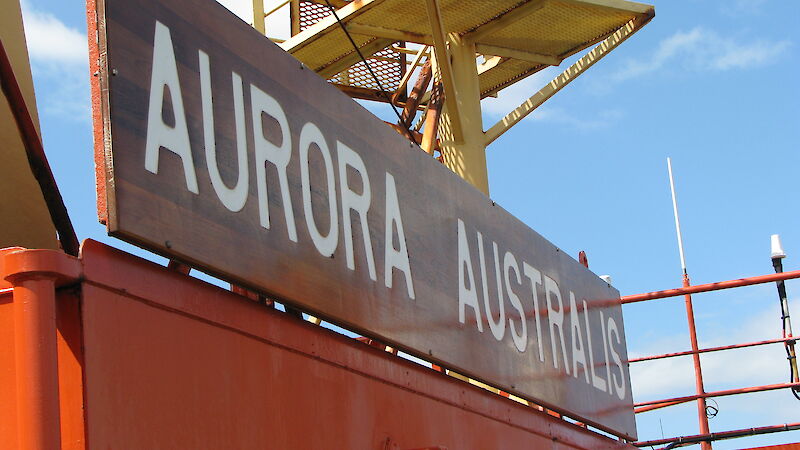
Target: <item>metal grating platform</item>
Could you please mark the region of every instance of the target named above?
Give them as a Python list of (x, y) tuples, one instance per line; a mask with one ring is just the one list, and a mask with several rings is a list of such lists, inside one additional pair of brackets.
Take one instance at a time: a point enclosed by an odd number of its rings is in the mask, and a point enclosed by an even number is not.
[[(375, 99), (382, 99), (381, 89), (391, 92), (396, 91), (405, 72), (406, 58), (403, 54), (395, 50), (390, 46), (374, 53), (372, 58), (367, 58), (367, 62), (380, 82), (380, 87), (369, 72), (364, 62), (358, 62), (353, 65), (330, 77), (328, 81), (341, 87), (348, 87), (363, 90), (360, 96)], [(332, 12), (328, 6), (311, 0), (300, 0), (299, 5), (299, 29), (301, 33), (327, 17), (332, 16)], [(350, 45), (345, 37), (345, 44)], [(351, 89), (351, 93), (358, 92)], [(352, 51), (352, 45), (348, 48)]]
[[(630, 23), (637, 29), (647, 23), (654, 15), (653, 6), (620, 0), (439, 0), (446, 33), (455, 33), (474, 40), (478, 52), (485, 55), (502, 57), (500, 62), (479, 75), (481, 97), (489, 96), (521, 79), (552, 65), (558, 65), (562, 60), (603, 40), (622, 27)], [(422, 44), (432, 44), (432, 33), (424, 1), (415, 0), (363, 0), (353, 2), (339, 9), (338, 14), (365, 55), (371, 55), (388, 47), (391, 43), (402, 40)], [(323, 76), (329, 78), (358, 62), (358, 57), (346, 37), (333, 17), (326, 17), (282, 44), (283, 48)]]

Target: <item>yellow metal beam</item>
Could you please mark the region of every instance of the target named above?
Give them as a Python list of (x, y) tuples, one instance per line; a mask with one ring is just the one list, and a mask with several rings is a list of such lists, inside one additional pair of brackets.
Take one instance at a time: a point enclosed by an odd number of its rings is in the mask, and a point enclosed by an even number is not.
[(629, 13), (640, 14), (651, 14), (654, 10), (653, 6), (624, 0), (558, 0), (568, 4), (572, 4), (578, 6), (600, 7), (605, 9)]
[(451, 61), (447, 51), (446, 34), (444, 27), (438, 2), (437, 0), (426, 0), (426, 5), (432, 34), (435, 57), (443, 85), (445, 96), (444, 102), (448, 115), (451, 119), (450, 130), (454, 142), (464, 142), (462, 124), (457, 99), (458, 99)]
[(572, 65), (535, 94), (485, 132), (485, 142), (487, 146), (566, 86), (636, 32), (644, 23), (636, 24), (634, 20), (619, 29)]
[[(347, 5), (348, 3), (347, 1), (343, 0), (328, 0), (332, 6), (333, 6), (338, 9), (343, 7)], [(323, 0), (310, 0), (314, 3), (315, 3), (328, 6), (327, 5), (327, 3)]]
[(406, 70), (403, 76), (400, 81), (395, 93), (392, 96), (392, 103), (396, 103), (397, 99), (403, 90), (404, 91), (412, 75), (417, 67), (423, 65), (421, 62), (422, 58), (428, 54), (429, 46), (422, 45), (411, 63), (411, 67)]
[(252, 0), (253, 10), (253, 27), (262, 34), (265, 34), (265, 19), (264, 0)]
[(289, 18), (290, 20), (290, 36), (294, 36), (300, 33), (300, 0), (290, 0)]
[(546, 0), (531, 0), (526, 3), (510, 10), (503, 15), (482, 25), (476, 29), (462, 36), (463, 39), (471, 40), (475, 42), (488, 35), (504, 28), (532, 13), (542, 8), (546, 4)]
[(483, 44), (476, 44), (476, 51), (485, 55), (499, 56), (531, 62), (553, 66), (561, 65), (562, 58), (554, 56), (541, 54), (519, 50)]
[[(416, 55), (420, 52), (418, 50), (412, 49), (405, 47), (396, 46), (396, 45), (392, 47), (392, 49), (397, 52), (409, 55)], [(425, 56), (429, 56), (430, 52), (428, 47), (426, 50)]]
[(381, 27), (350, 22), (346, 26), (350, 33), (371, 36), (399, 41), (411, 42), (420, 44), (429, 45), (433, 45), (433, 38), (429, 35), (427, 35)]
[[(457, 35), (450, 34), (449, 44), (455, 95), (454, 101), (448, 103), (446, 94), (440, 127), (441, 141), (441, 150), (444, 164), (465, 180), (487, 195), (489, 194), (488, 177), (480, 100), (480, 84), (478, 78), (475, 47), (473, 43), (459, 39)], [(460, 127), (462, 133), (459, 140), (453, 130)], [(451, 113), (455, 107), (458, 114)]]

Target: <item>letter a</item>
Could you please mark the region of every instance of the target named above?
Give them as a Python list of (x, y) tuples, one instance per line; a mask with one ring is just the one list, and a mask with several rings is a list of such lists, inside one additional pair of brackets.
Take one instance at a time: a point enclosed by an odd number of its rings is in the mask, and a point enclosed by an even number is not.
[[(386, 174), (386, 200), (385, 205), (386, 209), (385, 226), (385, 286), (391, 289), (393, 280), (393, 269), (396, 268), (404, 273), (408, 295), (411, 300), (415, 299), (415, 295), (406, 242), (394, 177), (388, 171)], [(394, 228), (396, 227), (400, 249), (395, 249), (393, 242)]]
[[(147, 127), (145, 162), (145, 169), (155, 174), (158, 174), (159, 152), (161, 147), (173, 152), (181, 158), (183, 165), (187, 188), (195, 194), (199, 193), (189, 140), (188, 131), (174, 51), (169, 28), (157, 21), (155, 31), (153, 57)], [(172, 104), (175, 121), (175, 127), (170, 127), (164, 122), (162, 114), (165, 87), (169, 88), (170, 98)]]
[[(459, 309), (459, 320), (463, 325), (466, 321), (465, 314), (466, 305), (470, 307), (475, 311), (476, 323), (479, 332), (483, 332), (481, 311), (479, 306), (474, 274), (464, 223), (461, 219), (458, 219), (458, 247)], [(467, 278), (464, 277), (466, 267), (466, 272)], [(468, 281), (469, 288), (466, 287)]]
[[(569, 294), (570, 308), (570, 323), (572, 334), (571, 338), (572, 342), (573, 370), (573, 376), (578, 379), (579, 375), (578, 363), (583, 366), (583, 371), (586, 382), (590, 384), (589, 373), (589, 368), (587, 367), (586, 348), (583, 338), (583, 333), (581, 327), (581, 323), (574, 293), (570, 290)], [(584, 314), (588, 316), (588, 311), (584, 310)], [(591, 352), (591, 348), (587, 349)]]

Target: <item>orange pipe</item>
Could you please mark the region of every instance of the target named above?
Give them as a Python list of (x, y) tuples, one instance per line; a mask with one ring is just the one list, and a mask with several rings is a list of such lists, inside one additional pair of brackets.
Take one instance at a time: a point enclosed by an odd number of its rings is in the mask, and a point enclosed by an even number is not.
[(791, 279), (800, 278), (800, 270), (795, 271), (785, 272), (732, 280), (667, 290), (626, 296), (621, 297), (622, 304), (625, 304), (676, 296), (732, 288)]
[(16, 389), (17, 399), (18, 448), (22, 450), (49, 450), (61, 447), (56, 310), (56, 287), (77, 281), (81, 274), (81, 263), (75, 258), (55, 250), (20, 250), (0, 255), (6, 275), (4, 279), (13, 285)]
[[(798, 340), (794, 337), (788, 337), (784, 338), (775, 339), (731, 345), (699, 349), (696, 353), (703, 353), (744, 348), (779, 343), (784, 343)], [(637, 358), (632, 358), (627, 362), (631, 363), (654, 360), (690, 355), (696, 352), (690, 350), (681, 352), (654, 355)]]
[(638, 414), (650, 411), (667, 407), (672, 406), (678, 405), (687, 402), (685, 401), (673, 401), (671, 402), (659, 403), (651, 405), (641, 407), (634, 410), (635, 414)]
[[(685, 305), (692, 352), (693, 363), (695, 374), (696, 393), (698, 394), (697, 403), (698, 419), (700, 434), (708, 434), (710, 431), (707, 413), (707, 406), (705, 398), (701, 396), (705, 394), (699, 351), (691, 294), (686, 293), (685, 296)], [(684, 289), (690, 287), (690, 282), (688, 274), (684, 270), (683, 279), (683, 285)], [(711, 450), (711, 444), (708, 442), (701, 442), (701, 450)]]
[(14, 292), (15, 359), (16, 367), (18, 430), (19, 448), (27, 450), (61, 448), (58, 385), (58, 370), (55, 303), (55, 283), (53, 278), (40, 275), (27, 277), (14, 277), (11, 281), (15, 284)]
[(734, 395), (767, 391), (788, 388), (796, 388), (800, 387), (800, 383), (789, 382), (791, 383), (783, 383), (734, 389), (718, 391), (701, 394), (652, 401), (642, 402), (634, 404), (637, 413), (642, 412), (640, 407), (655, 405), (671, 406), (673, 404), (679, 404), (695, 400), (699, 398), (708, 398)]
[(673, 446), (663, 448), (676, 448), (680, 446), (687, 445), (703, 440), (718, 440), (750, 436), (775, 432), (790, 431), (800, 429), (800, 423), (793, 423), (780, 425), (759, 427), (698, 435), (678, 437), (647, 441), (636, 442), (632, 445), (639, 447), (651, 447), (655, 445), (668, 444), (673, 444)]

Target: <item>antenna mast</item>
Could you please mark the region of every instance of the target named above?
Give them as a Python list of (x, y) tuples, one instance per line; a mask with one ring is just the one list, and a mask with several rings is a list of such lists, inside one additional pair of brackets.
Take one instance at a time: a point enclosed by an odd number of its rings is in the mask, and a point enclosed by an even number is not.
[(667, 161), (670, 185), (675, 222), (678, 246), (682, 271), (685, 276), (687, 275), (687, 271), (681, 231), (680, 222), (675, 189), (672, 167), (670, 158), (668, 156)]
[[(685, 294), (685, 304), (692, 351), (693, 361), (695, 371), (696, 393), (699, 395), (705, 395), (699, 352), (691, 294)], [(690, 281), (686, 266), (675, 190), (671, 161), (668, 156), (667, 161), (675, 222), (678, 244), (683, 275), (683, 285), (685, 288), (690, 286)], [(700, 434), (706, 435), (709, 434), (709, 427), (706, 401), (704, 397), (697, 398), (698, 419)], [(701, 450), (711, 450), (712, 447), (710, 441), (701, 442)]]

